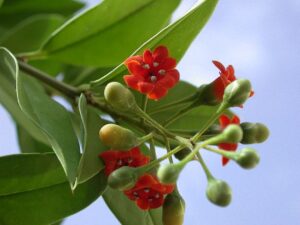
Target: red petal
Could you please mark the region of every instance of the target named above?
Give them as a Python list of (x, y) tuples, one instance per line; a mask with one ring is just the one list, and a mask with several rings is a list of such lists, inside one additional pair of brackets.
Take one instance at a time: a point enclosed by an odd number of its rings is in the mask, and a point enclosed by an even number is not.
[(162, 206), (164, 202), (164, 198), (161, 196), (160, 198), (156, 199), (151, 202), (149, 202), (149, 207), (152, 209), (158, 208), (158, 207)]
[(234, 72), (235, 74), (234, 69), (232, 65), (229, 65), (227, 68), (227, 79), (231, 81), (231, 82), (235, 80), (236, 80), (236, 78), (234, 74)]
[(227, 157), (222, 157), (222, 166), (223, 166), (227, 165), (230, 160), (231, 159), (225, 158)]
[(149, 99), (157, 100), (163, 97), (167, 94), (168, 91), (166, 90), (168, 89), (162, 86), (158, 84), (160, 83), (157, 83), (152, 91), (153, 92), (151, 92), (147, 95)]
[(136, 202), (137, 206), (141, 209), (144, 210), (148, 210), (150, 207), (148, 201), (143, 199), (138, 199)]
[(140, 76), (143, 77), (148, 74), (149, 70), (145, 69), (142, 65), (142, 64), (136, 61), (130, 61), (127, 65), (128, 70), (134, 75)]
[(126, 59), (124, 63), (127, 67), (128, 63), (133, 62), (131, 61), (136, 61), (140, 63), (144, 62), (143, 61), (143, 57), (139, 55), (135, 55), (137, 56), (132, 56)]
[(152, 65), (153, 61), (153, 59), (152, 54), (150, 50), (145, 50), (143, 55), (143, 59), (144, 63), (151, 65)]
[(176, 83), (174, 79), (170, 76), (167, 76), (167, 75), (161, 79), (156, 83), (158, 83), (162, 86), (168, 89), (173, 87)]
[(231, 122), (229, 117), (227, 115), (223, 114), (219, 117), (219, 123), (222, 129), (226, 128), (230, 123)]
[(168, 49), (164, 46), (159, 46), (154, 50), (153, 55), (154, 61), (159, 62), (161, 62), (163, 59), (168, 57), (169, 53), (168, 54)]
[(225, 73), (226, 71), (226, 70), (223, 64), (218, 61), (214, 60), (212, 61), (215, 66), (222, 72), (220, 73)]
[(124, 76), (123, 77), (123, 78), (125, 82), (127, 85), (128, 86), (136, 90), (139, 90), (138, 83), (139, 82), (142, 80), (140, 77), (133, 75), (126, 75)]
[(252, 97), (254, 95), (254, 91), (252, 89), (249, 96), (250, 97)]
[(231, 124), (240, 124), (240, 120), (238, 116), (234, 115), (232, 119), (231, 120)]
[(218, 78), (213, 81), (213, 92), (215, 93), (213, 93), (217, 100), (222, 101), (224, 93), (225, 87), (226, 87), (223, 80), (221, 76), (218, 77)]
[(118, 152), (111, 150), (107, 150), (109, 151), (105, 151), (99, 154), (99, 157), (103, 159), (105, 161), (109, 161), (114, 160), (116, 159), (118, 154), (116, 153)]
[(160, 69), (163, 69), (167, 71), (172, 69), (176, 67), (176, 60), (172, 58), (166, 58), (160, 65)]
[(155, 87), (156, 86), (152, 83), (146, 82), (139, 82), (138, 85), (138, 89), (141, 93), (146, 94), (150, 93)]

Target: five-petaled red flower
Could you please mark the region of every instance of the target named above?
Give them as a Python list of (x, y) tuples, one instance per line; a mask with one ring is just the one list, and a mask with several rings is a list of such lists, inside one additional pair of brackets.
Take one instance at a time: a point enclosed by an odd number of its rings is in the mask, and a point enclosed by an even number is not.
[(135, 201), (138, 207), (144, 210), (152, 209), (160, 207), (164, 202), (164, 195), (173, 192), (175, 186), (173, 185), (169, 185), (161, 184), (155, 176), (148, 174), (144, 174), (146, 175), (141, 176), (134, 187), (130, 190), (124, 191), (125, 195), (131, 200)]
[[(234, 69), (232, 65), (227, 66), (227, 68), (225, 68), (223, 64), (217, 61), (212, 61), (215, 66), (220, 70), (219, 74), (221, 75), (213, 81), (214, 93), (215, 97), (216, 95), (217, 100), (222, 101), (224, 93), (225, 88), (232, 82), (236, 80), (235, 73)], [(250, 97), (253, 96), (254, 92), (252, 91), (251, 90)]]
[(124, 80), (129, 87), (142, 93), (147, 95), (149, 99), (157, 100), (165, 96), (170, 88), (174, 87), (179, 80), (179, 72), (175, 68), (176, 64), (176, 60), (170, 57), (168, 50), (165, 46), (158, 46), (152, 53), (149, 49), (144, 51), (143, 56), (139, 55), (133, 56), (128, 58), (124, 63), (128, 69), (131, 74), (124, 76)]
[[(239, 125), (240, 124), (240, 120), (238, 116), (234, 115), (231, 119), (226, 115), (225, 116), (224, 114), (219, 117), (219, 123), (222, 130), (226, 128), (227, 126), (231, 124), (235, 124)], [(217, 146), (221, 149), (223, 149), (229, 151), (236, 151), (238, 144), (234, 143), (222, 143)], [(223, 156), (222, 159), (222, 165), (225, 166), (229, 161), (229, 159)]]
[(123, 166), (136, 167), (138, 167), (146, 164), (150, 161), (150, 157), (143, 155), (138, 147), (135, 147), (130, 150), (126, 151), (111, 150), (105, 151), (99, 154), (99, 157), (103, 159), (105, 164), (105, 173), (107, 176), (115, 170)]

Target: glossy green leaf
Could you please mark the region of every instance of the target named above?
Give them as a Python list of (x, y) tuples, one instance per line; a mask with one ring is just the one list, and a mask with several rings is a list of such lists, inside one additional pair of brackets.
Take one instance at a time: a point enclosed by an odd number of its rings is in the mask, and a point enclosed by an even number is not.
[(32, 0), (8, 0), (4, 2), (0, 11), (0, 25), (6, 27), (10, 28), (16, 24), (31, 16), (39, 14), (48, 14), (52, 13), (61, 15), (68, 16), (72, 14), (84, 6), (84, 4), (78, 1), (68, 0), (51, 1), (47, 0), (38, 0), (40, 1)]
[(102, 161), (98, 157), (99, 153), (108, 149), (100, 142), (98, 134), (100, 129), (105, 123), (101, 119), (95, 110), (87, 105), (84, 95), (81, 95), (79, 101), (79, 110), (83, 127), (83, 154), (80, 161), (77, 180), (76, 179), (77, 184), (84, 182), (96, 175), (100, 170), (104, 168)]
[[(198, 0), (192, 8), (182, 17), (159, 32), (139, 47), (132, 55), (140, 54), (147, 48), (153, 49), (159, 45), (163, 45), (167, 46), (170, 52), (170, 55), (180, 61), (180, 60), (186, 51), (193, 40), (205, 25), (213, 12), (217, 4), (218, 0)], [(92, 87), (96, 88), (106, 82), (113, 79), (119, 75), (125, 75), (127, 68), (122, 64), (121, 64), (109, 73), (98, 80), (92, 82)]]
[(13, 56), (8, 50), (4, 48), (0, 48), (0, 102), (7, 110), (11, 115), (15, 121), (33, 137), (39, 141), (45, 144), (49, 143), (47, 138), (35, 124), (22, 112), (17, 102), (15, 82), (15, 76), (18, 71), (17, 62)]
[(33, 16), (23, 21), (11, 29), (7, 31), (5, 35), (0, 39), (0, 45), (4, 46), (14, 53), (18, 53), (28, 51), (32, 51), (37, 50), (50, 34), (58, 27), (62, 24), (64, 20), (63, 17), (56, 15), (36, 15), (38, 16)]
[(2, 6), (3, 2), (3, 0), (0, 0), (0, 8)]
[(178, 5), (181, 0), (106, 0), (69, 21), (64, 25), (46, 42), (41, 51), (33, 55), (33, 57), (47, 57), (73, 64), (94, 66), (107, 67), (114, 66), (118, 64), (122, 61), (140, 45), (165, 25), (170, 18), (172, 13)]
[(160, 209), (152, 210), (147, 211), (139, 209), (134, 202), (130, 200), (125, 196), (123, 192), (119, 191), (108, 188), (107, 189), (103, 195), (103, 197), (107, 205), (117, 218), (120, 222), (123, 225), (162, 225), (162, 221), (160, 217), (161, 213), (161, 207)]
[(29, 134), (25, 129), (18, 125), (17, 126), (17, 133), (19, 146), (22, 153), (40, 153), (53, 152), (52, 148), (49, 146), (42, 143), (38, 141)]
[(1, 184), (0, 199), (0, 224), (11, 225), (48, 225), (60, 220), (81, 210), (86, 207), (99, 197), (106, 187), (106, 176), (102, 173), (85, 183), (81, 185), (72, 193), (69, 184), (66, 180), (64, 174), (58, 161), (54, 154), (26, 154), (22, 155), (5, 156), (0, 158), (1, 167), (6, 165), (5, 169), (0, 169), (0, 180)]
[(0, 196), (12, 195), (17, 193), (31, 191), (31, 190), (40, 189), (66, 182), (66, 178), (61, 166), (58, 161), (56, 156), (52, 153), (48, 153), (44, 154), (25, 154), (11, 155), (0, 157)]
[(36, 123), (36, 124), (46, 135), (53, 149), (62, 165), (71, 184), (74, 184), (76, 178), (78, 165), (80, 158), (80, 150), (77, 138), (73, 128), (69, 113), (63, 106), (50, 98), (36, 80), (26, 75), (17, 72), (17, 77), (16, 82), (18, 102), (23, 112)]

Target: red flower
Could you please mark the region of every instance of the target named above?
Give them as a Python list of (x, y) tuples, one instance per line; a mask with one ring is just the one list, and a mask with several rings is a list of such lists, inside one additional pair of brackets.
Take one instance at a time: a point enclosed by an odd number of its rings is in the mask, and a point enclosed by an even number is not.
[[(223, 64), (217, 61), (212, 61), (213, 63), (220, 71), (219, 73), (220, 75), (218, 78), (213, 81), (214, 93), (215, 97), (216, 95), (217, 100), (222, 101), (225, 88), (232, 82), (236, 80), (234, 69), (232, 65), (227, 66), (227, 68), (225, 68)], [(251, 90), (250, 97), (254, 95), (254, 92), (252, 91)]]
[(150, 161), (150, 157), (143, 155), (138, 147), (135, 147), (128, 151), (125, 151), (109, 150), (99, 154), (99, 157), (103, 159), (105, 164), (105, 173), (107, 176), (115, 170), (123, 166), (136, 167), (138, 167), (146, 164)]
[(165, 185), (160, 183), (157, 178), (152, 175), (148, 174), (146, 174), (139, 178), (139, 179), (136, 184), (132, 189), (125, 191), (124, 192), (127, 197), (131, 200), (135, 201), (138, 207), (144, 210), (152, 209), (160, 207), (164, 202), (164, 195), (173, 192), (175, 186), (173, 185)]
[(179, 80), (179, 72), (175, 68), (176, 64), (176, 60), (170, 57), (168, 50), (165, 46), (158, 46), (152, 53), (149, 49), (144, 51), (143, 56), (139, 55), (134, 56), (130, 57), (124, 62), (128, 69), (131, 74), (123, 77), (127, 85), (132, 88), (142, 93), (147, 95), (149, 99), (157, 100), (165, 96), (170, 88), (174, 87)]
[[(240, 124), (240, 120), (238, 116), (234, 115), (231, 119), (226, 115), (225, 116), (224, 114), (219, 117), (219, 121), (221, 129), (224, 130), (228, 125), (233, 124)], [(236, 151), (238, 144), (234, 143), (222, 143), (217, 146), (221, 149), (223, 149), (229, 151)], [(229, 161), (229, 159), (225, 157), (222, 157), (222, 165), (225, 166)]]

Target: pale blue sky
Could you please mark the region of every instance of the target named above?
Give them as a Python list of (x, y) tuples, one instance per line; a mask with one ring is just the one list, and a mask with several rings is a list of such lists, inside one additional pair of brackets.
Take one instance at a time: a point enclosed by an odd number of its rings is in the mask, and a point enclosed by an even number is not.
[[(221, 0), (216, 10), (207, 26), (194, 42), (179, 66), (183, 79), (187, 80), (196, 84), (212, 80), (217, 75), (217, 71), (211, 63), (211, 59), (216, 59), (228, 64), (233, 64), (236, 70), (236, 76), (247, 78), (252, 81), (255, 96), (249, 100), (243, 109), (236, 109), (235, 112), (240, 116), (242, 121), (261, 122), (267, 124), (271, 131), (271, 136), (266, 143), (254, 146), (259, 152), (261, 156), (261, 163), (256, 169), (249, 171), (242, 170), (232, 162), (224, 168), (220, 164), (220, 157), (209, 153), (203, 154), (214, 176), (225, 180), (230, 184), (233, 190), (233, 202), (228, 208), (219, 208), (209, 203), (205, 197), (205, 190), (206, 182), (203, 172), (198, 164), (192, 163), (184, 171), (180, 178), (179, 187), (186, 201), (186, 214), (185, 225), (298, 225), (300, 220), (300, 185), (299, 174), (300, 166), (299, 162), (300, 156), (299, 147), (300, 137), (298, 129), (300, 122), (299, 116), (300, 110), (300, 71), (299, 67), (300, 51), (299, 41), (300, 33), (300, 0), (281, 1), (277, 0)], [(100, 198), (88, 208), (66, 220), (65, 225), (119, 225), (117, 221), (109, 211)], [(14, 127), (7, 113), (0, 106), (0, 151), (1, 155), (18, 152)], [(191, 0), (183, 0), (182, 4), (176, 13), (175, 17), (182, 15), (195, 1)]]

